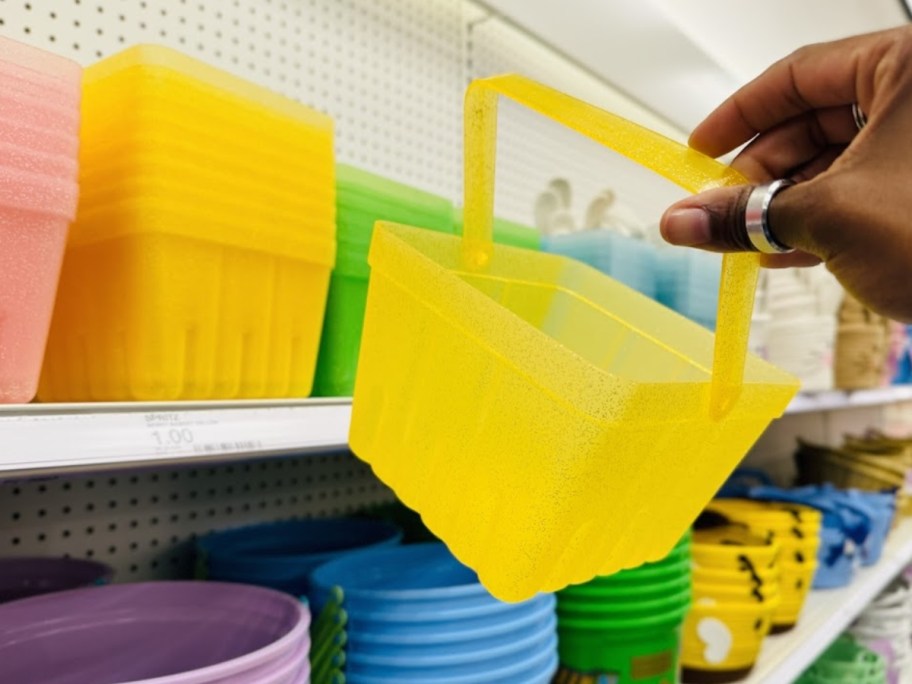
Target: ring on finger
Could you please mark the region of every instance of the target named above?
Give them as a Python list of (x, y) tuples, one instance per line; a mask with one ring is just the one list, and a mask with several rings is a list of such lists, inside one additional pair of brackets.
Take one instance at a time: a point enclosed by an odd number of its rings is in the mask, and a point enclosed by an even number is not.
[(852, 104), (852, 113), (854, 121), (858, 131), (860, 131), (864, 128), (867, 123), (867, 118), (865, 114), (857, 102)]
[(767, 254), (781, 254), (793, 252), (794, 248), (789, 247), (776, 238), (769, 224), (769, 209), (776, 194), (782, 190), (795, 184), (791, 179), (779, 179), (766, 184), (755, 186), (749, 195), (744, 214), (747, 236), (756, 251)]

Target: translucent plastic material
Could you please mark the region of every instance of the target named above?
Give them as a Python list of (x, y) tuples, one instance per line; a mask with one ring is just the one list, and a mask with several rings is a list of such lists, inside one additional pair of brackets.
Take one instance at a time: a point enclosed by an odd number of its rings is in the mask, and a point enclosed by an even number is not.
[(309, 108), (165, 48), (138, 45), (85, 70), (80, 178), (84, 190), (63, 265), (61, 289), (52, 324), (39, 395), (46, 401), (216, 399), (308, 396), (311, 389), (330, 274), (335, 256), (334, 158), (331, 119)]
[(448, 200), (349, 166), (338, 165), (336, 206), (338, 245), (336, 264), (331, 279), (313, 393), (319, 396), (351, 396), (353, 391), (369, 280), (368, 253), (375, 222), (381, 220), (400, 222), (450, 234), (454, 233), (453, 206)]
[(0, 403), (28, 402), (35, 396), (70, 222), (75, 214), (77, 198), (77, 156), (81, 68), (70, 60), (0, 37)]
[(518, 600), (665, 556), (771, 420), (780, 415), (799, 386), (794, 378), (754, 357), (744, 360), (758, 265), (753, 255), (726, 256), (715, 350), (711, 333), (577, 261), (491, 243), (496, 102), (501, 93), (570, 126), (693, 191), (744, 182), (738, 174), (706, 157), (608, 113), (515, 75), (475, 81), (466, 97), (465, 231), (462, 239), (398, 225), (378, 224), (371, 249), (372, 272), (354, 401), (350, 446), (401, 497), (499, 599)]

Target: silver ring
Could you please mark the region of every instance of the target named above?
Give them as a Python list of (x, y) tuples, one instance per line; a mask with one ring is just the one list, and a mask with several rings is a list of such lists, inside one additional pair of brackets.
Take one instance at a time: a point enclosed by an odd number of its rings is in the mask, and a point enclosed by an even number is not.
[(745, 210), (745, 224), (748, 237), (751, 243), (757, 251), (767, 254), (779, 254), (793, 252), (794, 249), (778, 241), (773, 234), (769, 225), (769, 209), (773, 199), (778, 192), (796, 183), (788, 179), (779, 179), (767, 184), (755, 186), (749, 195)]
[(867, 118), (857, 102), (852, 104), (852, 113), (854, 121), (859, 132), (864, 128), (867, 123)]

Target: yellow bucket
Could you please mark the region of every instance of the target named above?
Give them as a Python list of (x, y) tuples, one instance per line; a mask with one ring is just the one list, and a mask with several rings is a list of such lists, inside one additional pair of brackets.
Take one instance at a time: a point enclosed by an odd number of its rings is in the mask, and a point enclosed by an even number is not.
[(474, 81), (466, 94), (465, 228), (463, 238), (380, 222), (376, 227), (370, 253), (372, 272), (355, 390), (350, 446), (427, 524), (499, 599), (515, 601), (663, 558), (672, 548), (770, 421), (780, 415), (798, 388), (797, 379), (745, 353), (758, 266), (753, 255), (725, 256), (716, 341), (710, 332), (593, 269), (569, 258), (494, 244), (491, 239), (497, 98), (501, 94), (563, 123), (693, 191), (745, 182), (739, 174), (707, 157), (595, 107), (516, 75)]

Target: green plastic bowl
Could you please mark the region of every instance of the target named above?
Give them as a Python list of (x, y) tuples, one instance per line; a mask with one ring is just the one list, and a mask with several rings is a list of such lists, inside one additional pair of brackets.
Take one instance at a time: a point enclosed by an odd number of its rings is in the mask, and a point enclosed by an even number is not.
[(663, 597), (680, 592), (692, 585), (690, 573), (685, 569), (679, 574), (673, 575), (668, 578), (653, 582), (620, 584), (598, 584), (590, 583), (568, 587), (558, 592), (558, 598), (585, 600), (592, 602), (640, 602)]
[(646, 600), (638, 602), (611, 602), (574, 599), (558, 596), (557, 613), (560, 619), (601, 619), (611, 621), (622, 621), (675, 612), (683, 606), (689, 606), (691, 602), (691, 591), (689, 586), (672, 595), (663, 597), (658, 599)]

